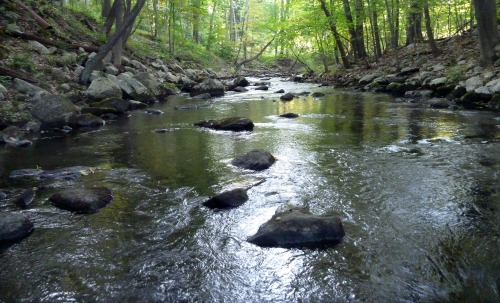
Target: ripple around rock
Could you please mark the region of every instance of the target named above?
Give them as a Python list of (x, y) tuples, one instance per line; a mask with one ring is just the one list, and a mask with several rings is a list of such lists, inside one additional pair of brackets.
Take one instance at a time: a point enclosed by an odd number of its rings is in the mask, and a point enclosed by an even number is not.
[(87, 189), (69, 189), (53, 194), (49, 199), (52, 203), (55, 206), (62, 209), (78, 213), (94, 213), (107, 206), (113, 199), (112, 191), (110, 189), (103, 187)]
[(295, 247), (318, 247), (331, 246), (339, 243), (345, 234), (342, 224), (339, 218), (335, 217), (324, 217), (311, 214), (307, 209), (301, 208), (293, 208), (282, 212), (278, 212), (267, 222), (261, 226), (256, 234), (247, 239), (249, 242), (262, 247), (284, 247), (288, 248)]
[(232, 160), (231, 164), (237, 167), (258, 171), (264, 170), (268, 168), (274, 164), (276, 160), (272, 154), (266, 151), (262, 150), (253, 150), (245, 154), (238, 156)]
[(33, 223), (27, 218), (22, 215), (13, 213), (0, 213), (0, 243), (11, 242), (23, 239), (27, 236), (33, 231), (34, 227)]
[(203, 203), (203, 205), (209, 208), (216, 209), (221, 209), (234, 208), (242, 205), (248, 200), (248, 196), (245, 189), (238, 188), (232, 190), (221, 193), (211, 198)]

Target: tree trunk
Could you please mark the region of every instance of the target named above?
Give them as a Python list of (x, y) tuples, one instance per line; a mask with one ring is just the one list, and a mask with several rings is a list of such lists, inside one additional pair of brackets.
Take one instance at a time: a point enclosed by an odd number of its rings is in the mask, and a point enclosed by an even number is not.
[(111, 0), (103, 0), (103, 2), (101, 10), (101, 16), (103, 19), (107, 18), (111, 9)]
[(424, 10), (425, 22), (426, 30), (428, 38), (432, 53), (436, 56), (441, 52), (438, 48), (434, 39), (433, 31), (431, 25), (430, 15), (429, 11), (428, 0), (424, 0)]
[(363, 30), (364, 22), (364, 7), (363, 0), (355, 0), (355, 11), (356, 19), (355, 34), (356, 32), (355, 42), (357, 46), (358, 58), (365, 58), (368, 56), (367, 55), (364, 42), (364, 28)]
[[(122, 35), (118, 40), (114, 46), (113, 49), (113, 65), (117, 66), (117, 67), (121, 65), (121, 57), (123, 49), (123, 40), (125, 35)], [(115, 0), (115, 2), (119, 2), (117, 8), (115, 22), (115, 31), (117, 31), (122, 25), (124, 13), (123, 4), (123, 0)]]
[(272, 43), (275, 40), (276, 36), (274, 36), (256, 55), (248, 59), (242, 61), (236, 64), (236, 69), (238, 70), (241, 66), (254, 60), (261, 56), (264, 52)]
[(206, 48), (208, 50), (210, 50), (212, 44), (214, 39), (213, 35), (214, 19), (218, 0), (214, 0), (212, 14), (211, 12), (210, 20), (208, 38)]
[(192, 31), (193, 41), (198, 44), (199, 44), (199, 40), (200, 36), (199, 34), (200, 18), (199, 16), (200, 12), (200, 0), (193, 0), (193, 4), (194, 8), (192, 16), (193, 20), (192, 27)]
[(491, 66), (496, 58), (494, 49), (499, 40), (498, 34), (496, 16), (496, 0), (474, 0), (474, 6), (476, 15), (479, 38), (480, 59), (482, 66)]
[(118, 41), (126, 32), (128, 28), (132, 26), (136, 18), (147, 0), (137, 0), (137, 2), (130, 14), (126, 17), (119, 29), (118, 27), (113, 35), (106, 44), (102, 46), (97, 54), (92, 58), (88, 61), (85, 67), (80, 76), (79, 82), (82, 84), (87, 84), (88, 81), (92, 72), (98, 65), (104, 57), (108, 54)]
[(391, 37), (390, 38), (390, 44), (393, 49), (397, 49), (398, 45), (398, 37), (399, 37), (397, 29), (394, 24), (397, 19), (398, 16), (394, 16), (394, 12), (392, 7), (390, 7), (388, 0), (385, 0), (386, 10), (387, 10), (389, 27)]
[(322, 9), (329, 22), (330, 30), (331, 30), (340, 53), (343, 64), (346, 69), (350, 68), (350, 64), (349, 60), (345, 51), (339, 34), (337, 30), (335, 22), (330, 12), (326, 6), (325, 0), (320, 0), (321, 6)]
[(46, 21), (42, 18), (30, 8), (27, 6), (22, 2), (18, 0), (12, 0), (16, 5), (27, 11), (30, 16), (36, 21), (39, 26), (45, 29), (49, 29), (53, 27)]
[(408, 14), (407, 28), (406, 29), (407, 34), (406, 45), (423, 41), (422, 28), (422, 11), (418, 0), (413, 0), (410, 7)]
[(375, 49), (376, 57), (379, 58), (382, 56), (382, 51), (380, 39), (380, 31), (378, 25), (378, 17), (376, 5), (375, 0), (372, 0), (372, 1), (368, 3), (370, 7), (372, 15), (372, 23), (373, 28)]

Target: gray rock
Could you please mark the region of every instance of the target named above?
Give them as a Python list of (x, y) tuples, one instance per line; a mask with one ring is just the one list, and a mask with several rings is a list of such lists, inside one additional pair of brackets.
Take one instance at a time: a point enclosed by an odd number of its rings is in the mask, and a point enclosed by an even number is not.
[(179, 77), (178, 77), (173, 74), (169, 72), (166, 72), (164, 77), (167, 82), (174, 83), (178, 83), (179, 81)]
[(37, 86), (31, 84), (23, 80), (16, 78), (14, 80), (14, 86), (17, 91), (21, 93), (25, 93), (31, 97), (33, 97), (38, 94), (47, 94), (49, 93), (45, 90)]
[(105, 68), (105, 73), (112, 75), (117, 75), (119, 72), (117, 68), (115, 66), (111, 65), (107, 65)]
[(258, 171), (264, 170), (268, 168), (274, 164), (276, 160), (272, 154), (266, 151), (256, 149), (249, 152), (245, 154), (237, 156), (232, 160), (231, 164), (235, 166), (240, 168)]
[(55, 127), (59, 127), (65, 124), (67, 120), (72, 114), (76, 113), (76, 109), (72, 102), (65, 97), (57, 95), (47, 95), (42, 97), (39, 101), (34, 104), (31, 110), (32, 116), (43, 124)]
[(91, 103), (90, 105), (91, 107), (104, 108), (111, 108), (115, 110), (113, 113), (118, 114), (122, 114), (129, 109), (129, 101), (119, 98), (109, 98), (98, 102)]
[(238, 86), (234, 88), (233, 91), (238, 92), (247, 92), (248, 90), (247, 88), (239, 86)]
[(138, 70), (143, 70), (147, 68), (140, 62), (136, 60), (131, 60), (129, 64), (134, 68)]
[(483, 84), (482, 80), (478, 77), (477, 76), (475, 77), (469, 78), (465, 83), (466, 90), (467, 92), (471, 92), (480, 87), (484, 85)]
[(270, 88), (269, 87), (265, 85), (261, 86), (259, 86), (255, 88), (255, 90), (259, 90), (266, 91)]
[(375, 79), (381, 75), (375, 73), (373, 74), (369, 74), (364, 76), (360, 79), (358, 83), (361, 85), (365, 85), (371, 83)]
[(54, 67), (52, 68), (51, 69), (51, 75), (52, 79), (53, 79), (57, 81), (64, 81), (68, 79), (67, 75), (59, 68), (55, 67)]
[(60, 63), (64, 65), (72, 65), (77, 63), (78, 54), (71, 52), (66, 52), (61, 56), (60, 61)]
[(37, 41), (31, 40), (27, 42), (29, 43), (28, 44), (30, 48), (30, 49), (34, 50), (40, 54), (48, 54), (50, 53), (49, 49), (48, 49), (42, 44)]
[(10, 171), (9, 177), (10, 179), (14, 179), (29, 178), (36, 177), (43, 173), (43, 170), (37, 169), (21, 169), (19, 170), (15, 170), (11, 172)]
[(335, 245), (339, 243), (345, 234), (340, 218), (328, 216), (318, 216), (311, 214), (308, 210), (299, 208), (294, 208), (283, 212), (277, 212), (270, 220), (260, 227), (256, 234), (252, 236), (248, 239), (249, 242), (262, 247), (319, 247)]
[(68, 167), (62, 168), (46, 171), (44, 171), (37, 176), (41, 179), (50, 180), (75, 180), (79, 179), (84, 175), (92, 173), (93, 169), (88, 167), (82, 166), (74, 166), (72, 167)]
[(299, 117), (299, 115), (294, 113), (288, 113), (284, 114), (278, 116), (280, 117), (287, 118), (295, 118)]
[(193, 97), (193, 99), (198, 100), (206, 100), (212, 98), (212, 97), (209, 93), (205, 93), (203, 94), (197, 95)]
[(122, 89), (117, 84), (113, 82), (109, 79), (104, 77), (98, 77), (92, 81), (90, 85), (86, 91), (85, 90), (85, 95), (91, 100), (102, 100), (108, 98), (122, 98)]
[(37, 121), (28, 121), (25, 126), (24, 129), (30, 132), (39, 132), (42, 124)]
[(1, 84), (0, 85), (0, 93), (7, 93), (7, 89)]
[(161, 82), (158, 78), (154, 77), (151, 73), (144, 72), (140, 72), (132, 77), (137, 80), (141, 83), (156, 97), (162, 94), (163, 92)]
[(33, 231), (34, 227), (33, 223), (27, 218), (19, 214), (6, 212), (2, 212), (0, 215), (0, 243), (14, 242), (22, 239), (26, 237)]
[(193, 96), (199, 95), (201, 94), (208, 93), (213, 97), (223, 96), (224, 94), (224, 85), (219, 81), (220, 80), (208, 78), (210, 79), (206, 79), (202, 82), (194, 86), (191, 90), (190, 95)]
[(170, 69), (171, 69), (175, 72), (181, 74), (185, 74), (184, 70), (179, 65), (175, 63), (169, 65)]
[(418, 90), (416, 91), (406, 91), (404, 96), (406, 97), (421, 98), (428, 98), (432, 96), (433, 92), (432, 90)]
[(203, 203), (203, 205), (209, 208), (214, 209), (223, 209), (234, 208), (242, 205), (248, 200), (248, 196), (245, 189), (238, 188), (232, 190), (221, 193), (211, 198)]
[(20, 140), (16, 142), (15, 142), (14, 146), (20, 148), (28, 147), (32, 145), (33, 143), (32, 141), (28, 140)]
[(98, 188), (84, 189), (69, 189), (53, 194), (49, 199), (52, 203), (55, 206), (62, 209), (77, 213), (94, 213), (105, 207), (113, 201), (112, 191), (110, 189), (103, 187)]
[(483, 86), (476, 88), (474, 91), (478, 96), (484, 99), (486, 99), (491, 98), (493, 94), (488, 87), (484, 86)]
[(155, 100), (152, 92), (143, 84), (137, 79), (132, 77), (127, 73), (123, 73), (117, 76), (117, 80), (118, 84), (125, 94), (125, 95), (142, 102), (151, 102)]
[(75, 73), (77, 77), (79, 77), (81, 73), (84, 69), (84, 67), (80, 65), (79, 65), (75, 68), (74, 73)]
[(314, 98), (322, 97), (326, 95), (325, 93), (319, 92), (315, 92), (310, 95)]
[(149, 114), (156, 115), (160, 115), (164, 113), (163, 111), (157, 109), (147, 108), (145, 112)]
[(273, 92), (276, 93), (285, 93), (284, 89), (280, 89), (280, 90)]
[(446, 84), (447, 82), (447, 78), (445, 77), (442, 77), (434, 79), (429, 82), (429, 86), (431, 89), (435, 89)]
[(254, 126), (253, 122), (250, 119), (238, 117), (232, 117), (234, 118), (229, 118), (217, 120), (212, 120), (202, 121), (194, 124), (197, 126), (208, 128), (216, 130), (235, 131), (252, 131)]
[(148, 105), (145, 103), (139, 101), (133, 100), (129, 100), (129, 109), (132, 110), (143, 109), (147, 108)]
[(68, 123), (69, 126), (74, 128), (81, 127), (99, 127), (104, 125), (105, 121), (104, 120), (89, 113), (85, 114), (83, 114), (73, 115), (69, 118)]
[(62, 84), (61, 84), (60, 88), (65, 92), (67, 92), (71, 91), (71, 87), (66, 83)]
[(0, 100), (4, 100), (5, 98), (4, 94), (0, 92)]

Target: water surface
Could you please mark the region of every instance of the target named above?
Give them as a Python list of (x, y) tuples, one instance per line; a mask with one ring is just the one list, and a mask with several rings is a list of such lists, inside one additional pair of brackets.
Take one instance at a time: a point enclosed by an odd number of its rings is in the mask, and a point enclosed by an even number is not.
[[(207, 101), (196, 101), (184, 96), (176, 96), (155, 107), (164, 111), (164, 115), (149, 115), (142, 111), (135, 111), (96, 130), (62, 135), (44, 134), (28, 149), (0, 148), (0, 169), (4, 189), (12, 194), (0, 203), (0, 212), (19, 211), (11, 201), (20, 188), (48, 185), (39, 181), (9, 181), (7, 175), (14, 169), (42, 167), (48, 169), (77, 165), (93, 166), (96, 172), (76, 181), (59, 181), (38, 193), (34, 206), (22, 212), (34, 221), (36, 229), (30, 238), (0, 251), (0, 302), (389, 302), (494, 301), (499, 298), (500, 273), (499, 240), (499, 204), (500, 118), (492, 112), (437, 110), (417, 104), (395, 102), (391, 96), (339, 91), (308, 84), (292, 84), (273, 77), (270, 92), (252, 91)], [(314, 214), (340, 216), (347, 234), (339, 246), (326, 249), (300, 249), (260, 248), (245, 241), (281, 206), (306, 204)], [(113, 188), (116, 200), (108, 207), (94, 215), (75, 215), (52, 207), (46, 199), (58, 188), (91, 186), (95, 185)], [(262, 179), (267, 181), (249, 190), (249, 201), (237, 209), (215, 212), (200, 206), (205, 199), (224, 190), (252, 185)], [(268, 149), (279, 160), (268, 171), (255, 173), (230, 166), (231, 158), (255, 148)], [(255, 131), (241, 133), (219, 132), (193, 127), (195, 121), (231, 116), (249, 117), (255, 124)], [(291, 92), (322, 91), (328, 94), (322, 98), (301, 97), (289, 102), (280, 102), (278, 94), (271, 93), (281, 88)], [(297, 119), (278, 118), (289, 111), (299, 114)], [(151, 131), (171, 127), (175, 132), (158, 134)], [(196, 110), (175, 109), (192, 103), (199, 106)]]

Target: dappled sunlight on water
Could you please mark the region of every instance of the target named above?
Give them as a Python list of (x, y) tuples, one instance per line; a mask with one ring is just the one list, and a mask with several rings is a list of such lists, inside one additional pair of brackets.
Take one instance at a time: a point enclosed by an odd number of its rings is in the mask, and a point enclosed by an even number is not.
[[(165, 114), (149, 115), (140, 110), (108, 124), (97, 132), (75, 133), (57, 138), (36, 141), (32, 148), (20, 150), (6, 149), (0, 151), (4, 190), (16, 192), (28, 186), (46, 186), (37, 195), (34, 205), (23, 212), (35, 222), (36, 230), (29, 238), (0, 252), (0, 302), (351, 302), (409, 302), (458, 301), (494, 289), (499, 268), (498, 245), (500, 140), (497, 115), (486, 112), (437, 110), (394, 102), (390, 96), (337, 91), (309, 84), (293, 84), (273, 77), (269, 90), (228, 95), (208, 101), (197, 101), (184, 96), (176, 96), (157, 106)], [(340, 216), (347, 234), (338, 246), (325, 249), (260, 248), (245, 241), (277, 211), (287, 205), (308, 206), (313, 214)], [(47, 199), (58, 187), (107, 186), (114, 189), (115, 201), (94, 215), (74, 215), (52, 207)], [(60, 182), (49, 186), (41, 181), (10, 181), (5, 177), (14, 169), (39, 167), (47, 169), (84, 164), (96, 170), (81, 180)], [(201, 205), (209, 196), (238, 187), (248, 187), (249, 201), (236, 209), (213, 212)], [(232, 116), (248, 117), (255, 122), (255, 131), (238, 133), (211, 131), (192, 126), (197, 121)], [(270, 169), (260, 172), (242, 170), (229, 164), (234, 157), (257, 148), (269, 150), (278, 160)], [(288, 102), (279, 101), (278, 89), (299, 93), (304, 91), (328, 93), (324, 98), (300, 97)], [(0, 201), (0, 211), (18, 211), (9, 197)], [(300, 116), (292, 120), (277, 116), (290, 111)], [(180, 105), (204, 105), (193, 110), (179, 110)], [(172, 127), (172, 132), (157, 134), (152, 130)]]

